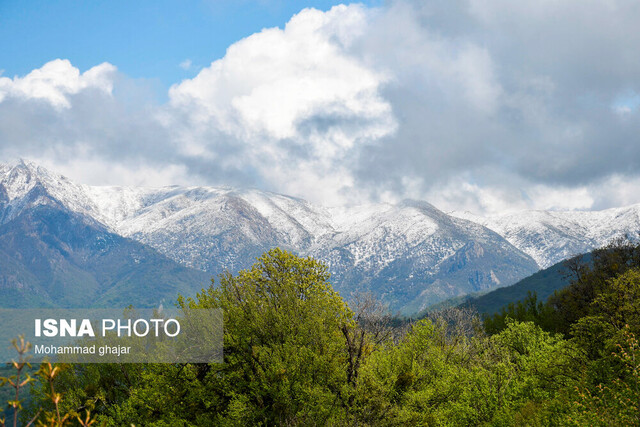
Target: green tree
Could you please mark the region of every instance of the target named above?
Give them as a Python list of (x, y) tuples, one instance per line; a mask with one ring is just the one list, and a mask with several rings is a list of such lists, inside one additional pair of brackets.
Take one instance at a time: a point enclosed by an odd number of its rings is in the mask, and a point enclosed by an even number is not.
[[(301, 258), (281, 249), (274, 249), (261, 256), (251, 268), (238, 273), (221, 275), (219, 286), (204, 290), (193, 299), (178, 298), (178, 305), (183, 308), (221, 308), (224, 314), (224, 363), (163, 365), (145, 364), (114, 365), (110, 364), (70, 366), (56, 378), (56, 388), (65, 393), (63, 404), (71, 408), (87, 408), (108, 425), (190, 426), (195, 425), (319, 425), (343, 423), (347, 416), (348, 401), (353, 397), (353, 383), (348, 377), (356, 378), (360, 362), (369, 349), (352, 358), (354, 349), (361, 349), (357, 324), (351, 311), (330, 284), (326, 266), (311, 258)], [(42, 402), (44, 390), (35, 391), (41, 395), (37, 402)], [(366, 337), (377, 335), (366, 331)], [(346, 341), (352, 338), (351, 347)]]
[(588, 367), (586, 371), (586, 387), (596, 387), (602, 384), (607, 384), (614, 380), (624, 376), (624, 368), (619, 362), (619, 358), (614, 356), (620, 344), (626, 342), (628, 333), (640, 335), (640, 269), (634, 268), (626, 271), (617, 277), (610, 279), (601, 287), (588, 308), (589, 314), (577, 320), (571, 327), (572, 340), (578, 345), (582, 352), (584, 363)]
[(500, 312), (484, 318), (484, 326), (487, 333), (491, 334), (495, 334), (505, 329), (509, 319), (515, 320), (521, 322), (533, 322), (546, 330), (553, 330), (553, 319), (554, 313), (551, 307), (538, 299), (536, 292), (529, 291), (527, 297), (523, 300), (509, 303), (507, 307), (503, 307)]
[(348, 366), (344, 328), (355, 328), (352, 313), (328, 282), (329, 276), (326, 266), (311, 258), (301, 258), (281, 249), (273, 249), (260, 257), (251, 269), (240, 272), (236, 275), (227, 274), (222, 276), (218, 287), (212, 287), (197, 296), (195, 300), (179, 300), (180, 305), (195, 308), (222, 308), (225, 317), (224, 364), (211, 364), (206, 369), (207, 389), (215, 412), (219, 414), (218, 423), (246, 421), (251, 424), (310, 425), (326, 423), (344, 416), (342, 409), (346, 391)]
[(552, 309), (553, 325), (553, 330), (570, 336), (572, 325), (582, 318), (593, 314), (597, 307), (592, 304), (595, 298), (607, 289), (610, 281), (630, 269), (640, 267), (640, 245), (634, 244), (629, 239), (617, 239), (604, 247), (593, 251), (591, 265), (578, 262), (570, 266), (570, 274), (573, 278), (572, 283), (568, 286), (550, 297), (547, 304)]
[(359, 392), (356, 409), (359, 422), (366, 425), (424, 425), (439, 424), (441, 411), (452, 402), (456, 402), (462, 393), (466, 381), (461, 381), (464, 377), (461, 373), (462, 366), (457, 363), (454, 348), (445, 346), (443, 325), (437, 325), (428, 319), (423, 319), (414, 325), (405, 337), (396, 345), (390, 340), (380, 351), (373, 353), (366, 363), (359, 379)]
[(594, 387), (587, 384), (578, 388), (578, 393), (570, 419), (578, 425), (600, 425), (604, 426), (619, 425), (636, 426), (640, 425), (640, 345), (637, 339), (627, 326), (618, 334), (619, 342), (615, 344), (615, 349), (612, 354), (613, 362), (617, 364), (619, 368), (618, 374), (607, 382), (601, 383)]

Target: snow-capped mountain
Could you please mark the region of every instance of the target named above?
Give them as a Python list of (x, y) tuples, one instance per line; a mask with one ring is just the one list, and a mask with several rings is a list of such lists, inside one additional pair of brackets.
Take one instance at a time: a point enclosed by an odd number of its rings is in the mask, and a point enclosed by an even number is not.
[(250, 266), (262, 252), (276, 246), (321, 259), (329, 266), (335, 287), (347, 297), (351, 292), (369, 290), (384, 298), (395, 309), (417, 311), (429, 304), (454, 296), (511, 284), (537, 270), (535, 262), (496, 233), (479, 224), (447, 215), (425, 202), (406, 201), (397, 205), (381, 204), (348, 208), (323, 208), (299, 199), (263, 191), (205, 187), (169, 187), (159, 188), (95, 187), (73, 183), (68, 179), (29, 162), (21, 161), (0, 167), (0, 225), (9, 223), (26, 211), (41, 205), (62, 207), (115, 234), (132, 239), (149, 246), (183, 265), (203, 270), (215, 275), (226, 270), (235, 271)]
[(640, 203), (632, 206), (596, 211), (527, 211), (484, 218), (467, 213), (453, 213), (453, 215), (479, 223), (501, 235), (512, 244), (533, 258), (541, 268), (546, 268), (572, 256), (604, 246), (617, 238), (626, 237), (637, 239), (640, 228)]
[(173, 302), (178, 293), (190, 295), (208, 284), (209, 274), (183, 266), (148, 246), (117, 234), (101, 222), (84, 213), (97, 209), (92, 200), (86, 193), (86, 187), (76, 185), (63, 178), (31, 164), (22, 162), (0, 168), (0, 307), (86, 307), (99, 306), (122, 307), (132, 304), (138, 307), (156, 306), (164, 300)]
[(640, 205), (595, 212), (559, 212), (531, 211), (485, 218), (465, 213), (446, 214), (428, 203), (408, 200), (398, 204), (376, 204), (356, 207), (324, 208), (293, 197), (251, 189), (173, 186), (160, 188), (98, 187), (79, 184), (30, 162), (19, 161), (12, 164), (0, 165), (0, 225), (9, 224), (40, 205), (63, 209), (78, 215), (86, 223), (148, 246), (183, 265), (207, 272), (213, 276), (227, 270), (234, 272), (251, 265), (262, 252), (276, 246), (321, 259), (329, 266), (334, 286), (347, 297), (351, 292), (370, 290), (398, 309), (408, 312), (417, 311), (428, 305), (450, 297), (509, 285), (534, 272), (571, 256), (602, 246), (621, 235), (634, 235), (640, 228)]

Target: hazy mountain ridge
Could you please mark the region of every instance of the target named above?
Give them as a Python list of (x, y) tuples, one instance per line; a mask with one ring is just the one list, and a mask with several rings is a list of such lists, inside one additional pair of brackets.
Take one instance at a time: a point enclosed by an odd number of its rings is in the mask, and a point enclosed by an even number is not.
[(30, 162), (20, 161), (10, 165), (0, 165), (0, 217), (2, 224), (38, 205), (53, 205), (79, 214), (110, 232), (148, 245), (183, 265), (206, 271), (211, 275), (248, 267), (264, 251), (276, 246), (321, 259), (329, 266), (335, 287), (346, 297), (353, 291), (371, 290), (397, 309), (417, 312), (432, 303), (455, 296), (509, 285), (538, 270), (538, 264), (549, 262), (539, 255), (548, 250), (559, 256), (565, 251), (570, 256), (602, 238), (596, 231), (588, 240), (576, 238), (576, 232), (552, 233), (546, 230), (564, 230), (558, 227), (526, 228), (532, 222), (527, 216), (469, 220), (457, 215), (448, 215), (425, 202), (408, 200), (398, 204), (378, 204), (358, 207), (324, 208), (300, 199), (263, 191), (207, 187), (165, 187), (161, 188), (97, 187), (77, 184)]

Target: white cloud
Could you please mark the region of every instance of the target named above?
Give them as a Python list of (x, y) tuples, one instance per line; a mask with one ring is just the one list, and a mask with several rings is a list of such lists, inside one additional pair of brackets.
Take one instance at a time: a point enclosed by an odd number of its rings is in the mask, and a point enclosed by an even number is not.
[(430, 96), (423, 101), (459, 107), (465, 106), (483, 114), (493, 112), (499, 105), (502, 89), (495, 71), (494, 60), (485, 44), (472, 39), (461, 37), (448, 37), (430, 26), (425, 26), (418, 6), (410, 2), (396, 1), (372, 16), (368, 31), (360, 42), (361, 55), (380, 68), (387, 69), (394, 77), (394, 83), (398, 86), (415, 85), (418, 90), (427, 90)]
[(47, 63), (42, 67), (31, 72), (24, 77), (16, 77), (12, 79), (5, 77), (0, 77), (0, 103), (9, 96), (24, 99), (38, 99), (43, 100), (58, 108), (67, 108), (71, 106), (68, 96), (86, 89), (97, 89), (110, 94), (113, 89), (113, 75), (117, 69), (109, 63), (103, 63), (88, 70), (81, 74), (77, 68), (73, 67), (68, 60), (57, 59)]
[[(338, 6), (326, 12), (307, 8), (291, 18), (284, 28), (268, 28), (230, 45), (225, 55), (169, 90), (169, 102), (160, 106), (151, 101), (139, 81), (126, 78), (107, 62), (82, 73), (67, 60), (54, 60), (22, 77), (0, 77), (0, 158), (23, 156), (59, 164), (80, 181), (165, 183), (220, 184), (256, 186), (325, 203), (364, 202), (368, 199), (395, 201), (408, 197), (424, 199), (444, 209), (494, 213), (522, 209), (578, 209), (603, 208), (640, 201), (640, 122), (637, 117), (640, 82), (639, 32), (640, 8), (631, 0), (513, 2), (506, 0), (452, 0), (446, 3), (394, 0), (377, 9), (360, 5)], [(179, 66), (194, 69), (189, 59)]]
[(541, 210), (588, 210), (594, 206), (594, 198), (592, 192), (585, 186), (567, 188), (563, 186), (533, 185), (526, 193), (530, 199), (530, 208)]
[(468, 177), (457, 177), (440, 186), (431, 189), (423, 196), (431, 203), (443, 210), (448, 212), (453, 211), (478, 213), (486, 215), (529, 209), (534, 208), (522, 196), (517, 189), (491, 185), (480, 185), (470, 181)]
[[(283, 30), (276, 28), (266, 29), (230, 46), (224, 58), (214, 62), (192, 79), (186, 80), (170, 89), (171, 105), (177, 108), (193, 110), (192, 119), (197, 122), (215, 122), (216, 127), (232, 135), (246, 139), (261, 136), (278, 139), (299, 137), (299, 123), (318, 115), (354, 116), (365, 119), (389, 121), (390, 106), (378, 94), (378, 89), (385, 79), (384, 75), (368, 68), (344, 51), (354, 34), (344, 31), (344, 24), (348, 23), (352, 32), (358, 33), (366, 24), (366, 12), (361, 6), (338, 6), (325, 13), (312, 9), (305, 9), (291, 19)], [(378, 136), (386, 130), (372, 129), (372, 134)]]
[(183, 69), (184, 70), (189, 70), (192, 66), (192, 62), (190, 59), (186, 59), (179, 64), (179, 67)]
[(212, 128), (235, 140), (244, 160), (252, 164), (265, 180), (281, 190), (315, 196), (333, 192), (334, 198), (353, 182), (345, 157), (360, 144), (365, 144), (391, 134), (396, 126), (390, 105), (380, 94), (380, 87), (388, 80), (385, 74), (369, 67), (348, 51), (356, 37), (365, 31), (368, 20), (367, 11), (361, 6), (335, 6), (328, 13), (308, 8), (294, 16), (283, 29), (276, 28), (266, 29), (230, 46), (225, 56), (204, 69), (194, 78), (173, 86), (170, 90), (170, 109), (183, 111), (191, 125), (181, 137), (188, 153), (206, 154), (210, 148), (207, 140), (198, 135)]
[(602, 209), (610, 207), (617, 207), (640, 203), (638, 196), (640, 193), (640, 177), (618, 174), (613, 175), (591, 187), (589, 189), (595, 200), (593, 208), (598, 209)]
[(443, 186), (432, 190), (427, 193), (427, 200), (446, 211), (470, 212), (489, 216), (527, 210), (587, 210), (593, 208), (597, 196), (594, 192), (594, 188), (578, 187), (551, 186), (524, 182), (516, 176), (503, 176), (506, 181), (515, 185), (507, 186), (496, 183), (484, 185), (478, 185), (462, 178), (453, 179)]
[(160, 166), (141, 163), (134, 168), (129, 164), (105, 162), (101, 157), (94, 158), (87, 152), (62, 161), (52, 161), (51, 157), (43, 156), (29, 156), (28, 159), (40, 165), (65, 176), (71, 177), (79, 183), (90, 185), (134, 186), (153, 187), (176, 185), (191, 185), (187, 178), (188, 174), (185, 165), (168, 165)]

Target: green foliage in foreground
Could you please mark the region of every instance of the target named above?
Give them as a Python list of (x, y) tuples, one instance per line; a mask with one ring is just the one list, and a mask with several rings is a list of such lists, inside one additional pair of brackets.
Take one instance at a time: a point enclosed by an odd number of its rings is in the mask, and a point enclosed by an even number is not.
[[(88, 410), (104, 425), (185, 426), (291, 425), (383, 426), (444, 425), (453, 426), (640, 425), (640, 356), (637, 299), (640, 294), (640, 270), (632, 267), (618, 270), (570, 325), (568, 335), (543, 330), (535, 316), (528, 322), (505, 318), (500, 330), (492, 335), (486, 333), (478, 317), (468, 310), (448, 309), (415, 323), (393, 327), (381, 307), (366, 297), (348, 307), (330, 285), (326, 267), (311, 258), (301, 258), (277, 249), (265, 253), (250, 270), (221, 277), (220, 286), (204, 291), (192, 300), (178, 299), (180, 306), (222, 308), (225, 314), (224, 363), (204, 365), (63, 365), (53, 384), (62, 397), (57, 410), (68, 414)], [(37, 406), (51, 414), (52, 406), (46, 383), (33, 387)], [(531, 296), (530, 311), (542, 308)]]

